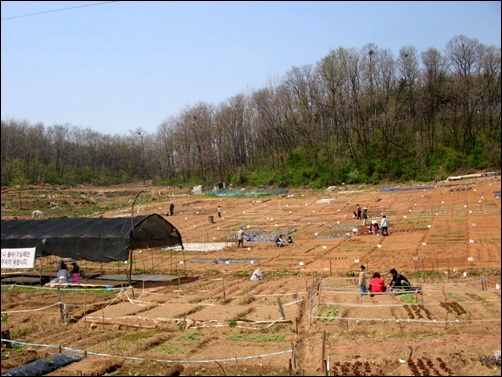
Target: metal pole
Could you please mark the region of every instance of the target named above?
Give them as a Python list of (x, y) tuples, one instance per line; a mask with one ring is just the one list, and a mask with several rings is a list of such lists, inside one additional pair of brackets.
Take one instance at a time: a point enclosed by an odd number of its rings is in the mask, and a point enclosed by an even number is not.
[(133, 252), (132, 245), (133, 247), (134, 226), (134, 206), (140, 194), (144, 192), (143, 190), (139, 192), (138, 192), (132, 204), (131, 217), (131, 230), (130, 241), (129, 258), (128, 256), (129, 264), (129, 269), (128, 280), (129, 286), (131, 286), (132, 274), (133, 256)]

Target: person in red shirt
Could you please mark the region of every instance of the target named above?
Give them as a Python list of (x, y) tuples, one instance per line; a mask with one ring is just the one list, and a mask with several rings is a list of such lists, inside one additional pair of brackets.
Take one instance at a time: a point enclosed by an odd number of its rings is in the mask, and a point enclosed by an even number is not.
[(372, 297), (376, 294), (380, 294), (386, 292), (386, 284), (384, 280), (383, 280), (378, 272), (375, 272), (372, 277), (369, 284), (370, 297)]

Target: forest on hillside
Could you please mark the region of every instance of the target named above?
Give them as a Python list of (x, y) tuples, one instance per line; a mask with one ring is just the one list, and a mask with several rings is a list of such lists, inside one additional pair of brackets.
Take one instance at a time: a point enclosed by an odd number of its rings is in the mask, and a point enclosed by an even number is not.
[(450, 40), (443, 51), (433, 48), (420, 53), (412, 46), (401, 47), (397, 58), (388, 50), (369, 44), (360, 49), (339, 47), (313, 64), (292, 68), (277, 82), (247, 94), (240, 93), (217, 105), (200, 102), (167, 117), (151, 135), (142, 129), (129, 130), (122, 135), (109, 135), (64, 124), (47, 126), (42, 123), (32, 124), (22, 120), (1, 120), (1, 186), (42, 183), (110, 185), (140, 180), (163, 184), (208, 184), (223, 182), (239, 184), (322, 187), (344, 183), (376, 183), (384, 181), (429, 181), (444, 178), (452, 174), (465, 174), (488, 169), (501, 170), (501, 49), (458, 34)]

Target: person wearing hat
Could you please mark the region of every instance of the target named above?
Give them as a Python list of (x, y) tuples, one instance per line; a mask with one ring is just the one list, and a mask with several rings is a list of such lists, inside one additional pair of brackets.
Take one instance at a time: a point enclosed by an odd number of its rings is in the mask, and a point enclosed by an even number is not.
[(378, 231), (379, 231), (379, 227), (377, 221), (375, 220), (373, 220), (371, 226), (370, 225), (370, 230), (373, 234), (375, 237)]
[(250, 279), (251, 280), (255, 281), (264, 279), (263, 278), (263, 274), (261, 270), (261, 269), (257, 268), (253, 273)]

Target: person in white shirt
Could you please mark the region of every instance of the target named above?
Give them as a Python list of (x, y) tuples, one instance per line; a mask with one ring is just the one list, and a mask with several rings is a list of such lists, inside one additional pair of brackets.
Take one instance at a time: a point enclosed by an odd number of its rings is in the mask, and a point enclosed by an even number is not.
[(237, 241), (238, 243), (237, 247), (244, 247), (244, 236), (248, 236), (247, 235), (244, 231), (242, 227), (238, 230), (237, 235)]
[(263, 275), (262, 271), (258, 268), (253, 273), (250, 279), (251, 280), (255, 281), (260, 280), (262, 280), (263, 276)]
[(70, 273), (67, 268), (66, 265), (62, 265), (57, 275), (57, 282), (62, 283), (66, 283), (70, 282), (71, 277)]
[(382, 218), (381, 223), (381, 227), (380, 225), (382, 236), (387, 236), (389, 235), (388, 228), (388, 224), (389, 226), (388, 220), (386, 217), (386, 215), (383, 215)]

